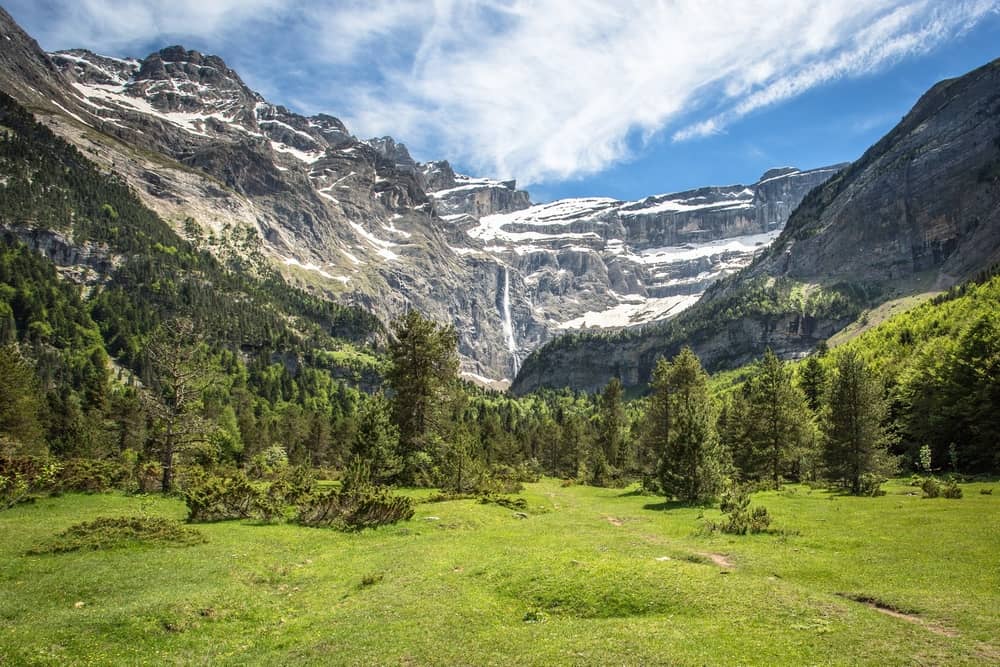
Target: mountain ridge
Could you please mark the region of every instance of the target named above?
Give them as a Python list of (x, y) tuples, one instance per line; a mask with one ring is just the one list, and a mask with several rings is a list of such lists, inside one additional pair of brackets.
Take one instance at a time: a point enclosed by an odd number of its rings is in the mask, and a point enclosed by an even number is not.
[[(784, 357), (801, 357), (870, 308), (892, 299), (947, 288), (1000, 261), (1000, 58), (964, 75), (932, 86), (900, 123), (859, 159), (805, 196), (776, 242), (739, 273), (711, 286), (697, 306), (667, 324), (604, 339), (583, 335), (551, 343), (528, 358), (513, 388), (519, 392), (564, 384), (593, 390), (617, 375), (628, 385), (644, 385), (657, 357), (674, 355), (682, 344), (690, 344), (710, 369), (722, 369), (748, 362), (769, 346)], [(592, 363), (584, 370), (579, 367), (584, 357)]]
[[(463, 372), (493, 379), (512, 378), (527, 353), (561, 333), (591, 326), (621, 328), (667, 319), (689, 306), (712, 281), (747, 264), (771, 239), (806, 192), (834, 172), (785, 168), (768, 171), (758, 184), (709, 187), (618, 203), (595, 215), (539, 223), (529, 218), (538, 210), (515, 182), (458, 175), (446, 160), (419, 163), (392, 136), (359, 140), (335, 117), (325, 114), (304, 117), (265, 100), (220, 58), (172, 45), (140, 59), (113, 58), (77, 48), (47, 55), (2, 12), (0, 31), (18, 46), (0, 69), (0, 81), (40, 113), (55, 131), (129, 182), (147, 204), (178, 230), (205, 238), (213, 253), (224, 235), (254, 236), (262, 253), (291, 281), (327, 299), (368, 308), (386, 322), (414, 307), (457, 328)], [(581, 200), (563, 200), (542, 206), (577, 207)]]

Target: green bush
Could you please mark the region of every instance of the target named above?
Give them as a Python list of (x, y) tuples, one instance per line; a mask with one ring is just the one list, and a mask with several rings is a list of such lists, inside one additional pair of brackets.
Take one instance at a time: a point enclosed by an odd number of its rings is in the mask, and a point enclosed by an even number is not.
[(129, 546), (137, 543), (176, 546), (187, 546), (205, 542), (204, 536), (195, 529), (184, 526), (177, 521), (160, 517), (133, 516), (113, 518), (104, 517), (74, 525), (57, 535), (47, 543), (31, 549), (28, 553), (33, 555), (53, 553), (62, 553), (80, 550), (102, 550)]
[(921, 486), (925, 498), (931, 498), (942, 497), (952, 499), (959, 499), (963, 497), (963, 493), (957, 482), (954, 478), (950, 478), (947, 482), (943, 483), (933, 478), (929, 478), (924, 480)]
[(954, 499), (958, 499), (962, 498), (963, 494), (955, 479), (950, 479), (943, 488), (942, 495), (945, 498)]
[(332, 489), (315, 497), (299, 508), (295, 521), (302, 525), (317, 527), (330, 527), (342, 530), (358, 530), (396, 523), (401, 520), (408, 520), (413, 516), (414, 510), (412, 501), (409, 497), (393, 495), (385, 487), (370, 487), (365, 489), (346, 492), (336, 489)]
[(261, 499), (262, 494), (241, 471), (230, 477), (222, 477), (204, 474), (191, 480), (183, 489), (183, 496), (188, 509), (188, 522), (205, 522), (249, 518), (260, 513), (262, 504)]
[(863, 496), (872, 497), (884, 496), (887, 493), (880, 487), (888, 478), (875, 473), (865, 473), (861, 475), (860, 484), (859, 495)]
[(734, 483), (729, 485), (723, 494), (719, 507), (725, 516), (724, 520), (718, 523), (710, 522), (708, 528), (730, 534), (743, 535), (767, 532), (771, 523), (771, 518), (766, 508), (762, 506), (751, 507), (749, 487)]
[(55, 461), (39, 457), (22, 457), (18, 458), (0, 458), (0, 509), (6, 509), (20, 503), (33, 501), (35, 493), (50, 490), (61, 470), (61, 464)]
[(56, 488), (60, 491), (68, 491), (90, 493), (99, 493), (122, 487), (131, 475), (129, 469), (119, 461), (92, 459), (76, 458), (65, 461), (61, 470), (55, 481)]
[(414, 515), (413, 500), (407, 497), (392, 494), (389, 489), (372, 484), (370, 466), (355, 457), (345, 472), (341, 488), (328, 490), (324, 493), (311, 496), (299, 506), (295, 521), (302, 525), (317, 527), (331, 527), (342, 530), (358, 530), (390, 524), (409, 519)]
[(483, 504), (495, 504), (509, 509), (522, 511), (527, 509), (527, 501), (523, 498), (513, 498), (497, 495), (484, 495), (479, 497), (478, 503)]
[(935, 498), (940, 496), (942, 491), (940, 483), (935, 478), (927, 478), (921, 482), (921, 488), (925, 498)]

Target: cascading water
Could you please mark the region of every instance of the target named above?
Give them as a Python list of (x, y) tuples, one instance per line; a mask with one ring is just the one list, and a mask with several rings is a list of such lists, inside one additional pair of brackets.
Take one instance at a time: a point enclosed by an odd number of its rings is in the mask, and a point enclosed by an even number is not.
[(513, 365), (514, 375), (516, 376), (519, 370), (519, 361), (516, 354), (517, 350), (517, 346), (513, 330), (509, 292), (510, 286), (508, 267), (504, 267), (504, 280), (502, 302), (503, 330), (507, 343), (508, 350), (513, 355)]

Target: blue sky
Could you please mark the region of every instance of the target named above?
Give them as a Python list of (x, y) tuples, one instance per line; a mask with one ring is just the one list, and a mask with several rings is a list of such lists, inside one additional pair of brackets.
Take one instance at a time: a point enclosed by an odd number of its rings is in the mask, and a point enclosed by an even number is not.
[(854, 159), (895, 124), (933, 82), (963, 73), (1000, 56), (1000, 0), (687, 0), (343, 0), (336, 2), (288, 0), (7, 0), (3, 6), (48, 50), (83, 47), (108, 55), (136, 57), (175, 43), (220, 56), (271, 101), (304, 113), (324, 112), (341, 117), (358, 137), (392, 134), (422, 160), (446, 158), (465, 173), (518, 179), (538, 202), (568, 196), (607, 196), (630, 199), (709, 184), (750, 183), (769, 167), (787, 165), (810, 168)]

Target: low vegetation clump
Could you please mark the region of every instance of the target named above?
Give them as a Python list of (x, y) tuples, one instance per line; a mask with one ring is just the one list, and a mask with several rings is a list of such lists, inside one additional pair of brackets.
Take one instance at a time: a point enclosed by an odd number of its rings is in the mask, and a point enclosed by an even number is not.
[(51, 487), (59, 474), (61, 466), (58, 462), (36, 457), (22, 457), (20, 458), (0, 458), (0, 509), (7, 509), (23, 502), (30, 502), (34, 499), (36, 494)]
[(960, 499), (963, 495), (962, 489), (958, 485), (955, 479), (951, 478), (943, 483), (934, 478), (926, 478), (920, 485), (923, 492), (923, 497), (928, 498), (934, 498), (941, 497), (951, 499)]
[(523, 510), (527, 509), (527, 502), (524, 498), (518, 497), (510, 497), (498, 495), (484, 495), (479, 497), (478, 503), (483, 504), (495, 504), (508, 509), (517, 510)]
[(311, 472), (303, 468), (286, 469), (282, 472), (272, 472), (270, 480), (253, 481), (240, 470), (226, 476), (199, 474), (186, 484), (183, 492), (190, 522), (209, 522), (239, 519), (252, 519), (269, 522), (289, 519), (301, 525), (356, 530), (394, 523), (412, 517), (414, 510), (413, 500), (408, 497), (393, 494), (389, 488), (371, 483), (371, 468), (359, 459), (354, 459), (349, 466), (339, 487), (320, 491)]
[(193, 522), (207, 522), (250, 518), (258, 511), (260, 492), (241, 471), (230, 477), (223, 477), (211, 475), (205, 475), (193, 481), (184, 491), (184, 499), (188, 508), (188, 521)]
[(103, 550), (127, 547), (139, 544), (162, 546), (188, 546), (205, 542), (205, 538), (200, 532), (177, 521), (161, 517), (145, 516), (124, 516), (122, 517), (104, 517), (77, 524), (56, 535), (46, 543), (31, 549), (28, 553), (34, 555), (61, 553), (83, 550)]
[(317, 527), (330, 527), (342, 530), (359, 530), (391, 524), (412, 518), (414, 511), (414, 504), (411, 498), (394, 494), (387, 488), (372, 484), (370, 467), (356, 459), (347, 472), (340, 488), (335, 488), (313, 496), (301, 504), (294, 521), (302, 525)]
[(725, 518), (720, 522), (708, 522), (709, 531), (720, 531), (724, 533), (737, 535), (756, 534), (763, 533), (769, 530), (772, 519), (767, 509), (760, 505), (751, 507), (751, 502), (749, 489), (746, 485), (732, 484), (724, 493), (720, 504), (720, 508)]
[(55, 487), (60, 491), (69, 491), (91, 493), (105, 492), (122, 487), (124, 482), (129, 478), (130, 471), (117, 460), (75, 458), (64, 461), (55, 482)]

